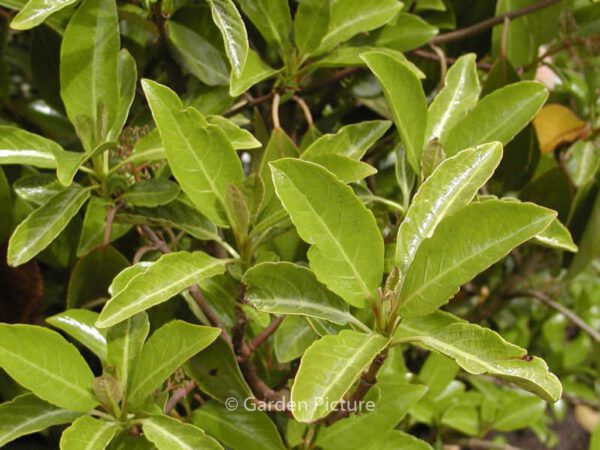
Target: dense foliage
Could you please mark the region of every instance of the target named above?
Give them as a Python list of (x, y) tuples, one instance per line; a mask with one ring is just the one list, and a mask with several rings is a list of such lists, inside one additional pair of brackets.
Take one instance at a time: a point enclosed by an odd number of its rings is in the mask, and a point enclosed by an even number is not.
[(600, 351), (600, 179), (599, 170), (600, 5), (589, 0), (275, 0), (0, 0), (0, 208), (0, 406), (0, 445), (8, 448), (115, 449), (338, 449), (523, 448), (600, 449)]

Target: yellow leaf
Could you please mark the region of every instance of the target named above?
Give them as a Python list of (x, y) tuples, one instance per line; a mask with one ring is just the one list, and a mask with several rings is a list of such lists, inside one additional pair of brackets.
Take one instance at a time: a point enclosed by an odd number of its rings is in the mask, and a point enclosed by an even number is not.
[(546, 104), (533, 120), (534, 125), (540, 145), (541, 153), (547, 153), (552, 152), (560, 143), (572, 142), (583, 136), (586, 129), (586, 123), (576, 116), (571, 110), (564, 106), (559, 104)]

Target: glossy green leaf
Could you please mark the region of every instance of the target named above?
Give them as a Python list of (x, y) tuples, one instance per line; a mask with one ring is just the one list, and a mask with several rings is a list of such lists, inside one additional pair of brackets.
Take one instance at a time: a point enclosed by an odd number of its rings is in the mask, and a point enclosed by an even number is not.
[(109, 131), (107, 137), (110, 140), (117, 140), (125, 124), (132, 104), (135, 97), (137, 82), (137, 71), (136, 62), (132, 55), (124, 48), (119, 52), (118, 63), (119, 101), (119, 106), (117, 110), (115, 118)]
[(18, 225), (10, 239), (7, 257), (8, 264), (16, 266), (23, 264), (31, 259), (48, 246), (65, 228), (90, 196), (90, 190), (77, 185), (72, 185), (71, 187), (60, 192), (34, 211), (22, 222)]
[(540, 358), (528, 356), (527, 351), (506, 341), (494, 331), (461, 320), (447, 313), (437, 312), (427, 316), (416, 318), (406, 318), (400, 324), (394, 336), (395, 338), (416, 343), (437, 351), (453, 359), (467, 372), (475, 374), (487, 374), (501, 377), (537, 394), (548, 401), (556, 401), (561, 397), (562, 388), (558, 379), (549, 371), (545, 362)]
[(428, 314), (434, 311), (446, 302), (465, 283), (506, 255), (515, 247), (528, 240), (546, 228), (556, 216), (556, 212), (531, 204), (493, 200), (481, 203), (474, 203), (463, 208), (442, 220), (431, 237), (422, 242), (405, 277), (400, 294), (400, 314), (404, 317), (409, 317)]
[(329, 335), (322, 338), (309, 347), (303, 357), (291, 391), (291, 399), (294, 405), (299, 405), (291, 411), (297, 421), (304, 422), (311, 422), (326, 416), (341, 399), (371, 362), (385, 347), (388, 341), (385, 337), (375, 334), (365, 334), (349, 330), (343, 330), (337, 335)]
[(244, 178), (240, 160), (222, 130), (214, 125), (202, 126), (198, 119), (199, 113), (193, 110), (182, 111), (182, 105), (176, 94), (168, 88), (150, 80), (143, 80), (142, 84), (150, 105), (154, 119), (157, 124), (166, 152), (167, 159), (175, 177), (180, 184), (182, 189), (190, 198), (198, 210), (218, 225), (228, 224), (224, 202), (225, 193), (229, 184), (240, 184)]
[(62, 408), (85, 412), (91, 409), (97, 404), (96, 400), (92, 397), (91, 388), (94, 376), (80, 353), (59, 334), (46, 328), (20, 324), (13, 325), (5, 324), (0, 324), (0, 367), (4, 370), (21, 385), (29, 389), (39, 397)]
[(183, 251), (164, 255), (144, 272), (136, 276), (118, 293), (105, 305), (97, 322), (97, 326), (104, 328), (119, 323), (137, 313), (168, 300), (182, 291), (198, 283), (204, 279), (224, 273), (225, 263), (221, 260), (215, 259), (200, 251), (191, 253)]
[(432, 236), (436, 228), (443, 218), (469, 203), (494, 172), (502, 157), (502, 146), (498, 143), (491, 143), (472, 149), (464, 150), (453, 157), (442, 162), (420, 187), (414, 198), (398, 231), (395, 260), (402, 272), (406, 273), (423, 241)]
[(59, 183), (54, 175), (43, 173), (45, 174), (40, 174), (28, 175), (18, 179), (13, 185), (13, 189), (16, 195), (26, 201), (38, 206), (42, 205), (46, 202), (53, 196), (57, 194), (65, 188)]
[(548, 96), (548, 91), (541, 83), (530, 81), (522, 81), (499, 89), (484, 97), (469, 113), (448, 130), (442, 142), (446, 155), (453, 155), (462, 149), (493, 141), (499, 141), (505, 144), (512, 140), (518, 132), (522, 130), (533, 118), (544, 104)]
[(106, 333), (106, 342), (107, 366), (114, 367), (119, 381), (123, 387), (127, 387), (130, 373), (133, 362), (141, 350), (150, 330), (150, 325), (148, 316), (145, 312), (141, 312), (120, 323), (109, 328)]
[(334, 154), (320, 154), (305, 159), (315, 163), (327, 169), (338, 177), (339, 179), (345, 183), (350, 183), (357, 182), (377, 173), (377, 169), (367, 163), (350, 158), (342, 155)]
[(235, 5), (232, 0), (208, 0), (214, 22), (219, 28), (223, 37), (226, 52), (234, 73), (238, 76), (242, 74), (248, 56), (249, 46), (248, 39), (244, 23)]
[(427, 122), (427, 109), (425, 97), (421, 83), (411, 70), (401, 61), (388, 54), (377, 52), (368, 52), (361, 56), (369, 68), (375, 75), (379, 81), (393, 114), (395, 124), (407, 153), (410, 165), (416, 173), (420, 173), (420, 162), (425, 142), (425, 129)]
[(26, 394), (4, 403), (0, 404), (0, 446), (3, 446), (12, 441), (22, 436), (38, 432), (52, 426), (69, 423), (77, 418), (81, 414), (79, 413), (59, 408), (36, 397), (32, 394)]
[(229, 94), (233, 97), (237, 97), (245, 92), (254, 85), (271, 77), (279, 71), (275, 69), (264, 62), (256, 52), (251, 49), (250, 48), (245, 65), (241, 73), (239, 75), (232, 71)]
[(467, 54), (459, 58), (451, 67), (446, 75), (444, 88), (440, 91), (431, 104), (428, 111), (427, 127), (425, 135), (426, 141), (436, 138), (444, 141), (448, 131), (476, 105), (481, 89), (477, 72), (476, 54)]
[(281, 314), (309, 316), (331, 321), (340, 324), (357, 321), (349, 312), (347, 304), (321, 284), (310, 269), (294, 264), (286, 262), (264, 262), (253, 267), (244, 275), (243, 282), (247, 286), (246, 297), (250, 304), (259, 310), (273, 314)]
[(279, 431), (267, 414), (261, 411), (246, 410), (243, 405), (231, 410), (211, 400), (194, 411), (192, 415), (192, 423), (200, 427), (213, 437), (234, 450), (285, 450)]
[(246, 150), (261, 147), (262, 144), (248, 131), (239, 126), (231, 120), (221, 116), (212, 115), (206, 117), (207, 122), (218, 126), (223, 130), (233, 147), (237, 150)]
[(239, 5), (244, 13), (256, 27), (267, 41), (271, 43), (276, 43), (282, 48), (288, 46), (291, 32), (291, 15), (289, 5), (287, 0), (238, 0)]
[(377, 46), (391, 48), (401, 52), (405, 52), (419, 47), (425, 44), (438, 33), (438, 28), (431, 25), (417, 15), (405, 13), (400, 13), (394, 22), (383, 27), (377, 36), (375, 43)]
[(150, 179), (148, 180), (142, 180), (132, 185), (121, 195), (121, 199), (127, 203), (134, 206), (151, 207), (155, 207), (169, 203), (177, 198), (180, 192), (180, 188), (177, 183), (163, 179)]
[[(328, 171), (313, 163), (288, 158), (270, 163), (277, 195), (290, 216), (301, 238), (311, 245), (308, 254), (311, 267), (319, 280), (348, 303), (360, 307), (364, 305), (366, 300), (374, 297), (375, 291), (380, 286), (383, 269), (383, 242), (372, 213), (366, 209), (350, 188), (345, 185)], [(362, 236), (359, 241), (355, 236)]]
[(275, 355), (278, 361), (283, 363), (288, 362), (300, 357), (311, 344), (319, 338), (319, 336), (308, 322), (304, 316), (287, 316), (275, 332), (273, 342)]
[[(132, 409), (141, 406), (146, 398), (170, 376), (175, 370), (186, 362), (191, 357), (212, 343), (219, 335), (221, 330), (216, 328), (194, 325), (179, 320), (175, 320), (164, 325), (152, 334), (142, 348), (141, 352), (135, 360), (128, 387), (128, 402)], [(159, 359), (156, 355), (162, 355)]]
[(28, 30), (44, 22), (46, 18), (58, 11), (59, 11), (76, 2), (78, 0), (55, 0), (51, 1), (45, 0), (29, 0), (19, 12), (12, 20), (10, 24), (10, 27), (15, 30)]
[(54, 151), (59, 151), (63, 148), (53, 141), (33, 133), (28, 132), (15, 127), (7, 126), (0, 126), (0, 165), (11, 164), (18, 164), (29, 165), (41, 168), (56, 168), (56, 163), (54, 155)]
[(46, 322), (69, 335), (89, 349), (99, 357), (101, 361), (105, 361), (107, 349), (106, 342), (106, 333), (102, 330), (97, 329), (94, 324), (99, 314), (90, 310), (80, 309), (71, 309), (50, 317), (46, 319)]
[(83, 416), (73, 422), (73, 424), (64, 431), (60, 440), (60, 450), (104, 450), (121, 427), (117, 422), (111, 422), (105, 421), (88, 416)]
[(184, 423), (167, 416), (151, 416), (143, 421), (142, 425), (145, 437), (155, 445), (158, 450), (222, 450), (223, 448), (219, 443), (209, 436), (201, 429), (193, 425)]
[(578, 252), (578, 247), (574, 242), (569, 231), (558, 219), (554, 219), (546, 229), (536, 235), (533, 239), (533, 241), (544, 246), (551, 248), (573, 252)]
[(294, 32), (294, 40), (297, 47), (305, 58), (317, 49), (327, 31), (331, 14), (331, 4), (329, 0), (325, 1), (321, 0), (304, 0), (299, 3), (295, 16), (293, 24)]
[(118, 113), (120, 95), (119, 91), (118, 74), (120, 38), (116, 2), (112, 0), (83, 0), (66, 29), (62, 39), (60, 72), (61, 94), (68, 116), (76, 128), (85, 148), (88, 152), (104, 142), (107, 132), (113, 124)]

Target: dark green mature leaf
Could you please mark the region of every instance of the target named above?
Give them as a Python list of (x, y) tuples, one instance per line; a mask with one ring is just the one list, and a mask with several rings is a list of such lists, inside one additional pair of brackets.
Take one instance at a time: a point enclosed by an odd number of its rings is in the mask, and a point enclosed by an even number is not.
[(65, 188), (59, 183), (54, 175), (43, 173), (45, 174), (39, 174), (27, 175), (17, 180), (13, 185), (13, 189), (16, 195), (26, 201), (38, 206), (42, 205), (55, 195)]
[(441, 163), (427, 180), (422, 184), (414, 198), (398, 231), (395, 260), (402, 272), (406, 273), (423, 241), (432, 236), (436, 228), (444, 217), (456, 211), (470, 202), (485, 183), (492, 175), (502, 157), (502, 146), (498, 143), (491, 143), (472, 149), (465, 150)]
[(0, 165), (11, 164), (18, 164), (29, 165), (41, 168), (56, 168), (56, 163), (54, 153), (56, 151), (62, 151), (62, 147), (53, 141), (33, 133), (11, 126), (0, 126)]
[(91, 151), (104, 141), (118, 114), (120, 99), (118, 76), (120, 38), (116, 2), (112, 0), (84, 0), (65, 29), (61, 49), (61, 94), (68, 116), (76, 128), (86, 150)]
[(90, 190), (77, 185), (72, 185), (71, 187), (60, 192), (30, 214), (15, 230), (9, 242), (7, 260), (10, 265), (17, 266), (27, 262), (48, 246), (65, 228), (90, 196)]
[(222, 450), (223, 448), (219, 443), (209, 436), (201, 429), (193, 425), (184, 423), (167, 416), (152, 416), (144, 420), (142, 425), (145, 437), (149, 440), (156, 446), (158, 450)]
[(446, 154), (452, 155), (463, 149), (492, 141), (499, 141), (505, 144), (512, 140), (518, 132), (522, 130), (533, 118), (544, 104), (548, 96), (548, 91), (541, 83), (530, 81), (522, 81), (499, 89), (486, 96), (464, 117), (448, 130), (442, 142)]
[(322, 338), (309, 347), (303, 357), (291, 391), (291, 399), (294, 405), (299, 405), (291, 411), (297, 421), (304, 422), (312, 422), (326, 416), (351, 387), (360, 375), (369, 365), (374, 358), (384, 349), (388, 342), (385, 337), (375, 334), (366, 334), (348, 330), (343, 330), (337, 335), (329, 335)]
[(45, 319), (47, 323), (71, 336), (94, 353), (104, 362), (106, 358), (107, 351), (106, 332), (95, 327), (95, 322), (99, 314), (90, 310), (80, 309), (70, 309)]
[(3, 242), (7, 239), (10, 232), (12, 219), (11, 216), (12, 205), (11, 190), (3, 170), (0, 166), (0, 209), (5, 212), (0, 217), (0, 242)]
[(192, 423), (202, 428), (209, 434), (233, 450), (281, 450), (285, 449), (280, 435), (274, 423), (264, 412), (257, 410), (246, 410), (242, 404), (232, 410), (210, 400), (192, 413)]
[(44, 22), (47, 17), (77, 2), (77, 0), (29, 0), (19, 12), (12, 20), (10, 24), (11, 28), (15, 30), (28, 30)]
[(323, 37), (326, 33), (328, 28), (331, 14), (330, 0), (305, 0), (299, 3), (293, 23), (294, 31), (294, 40), (297, 47), (305, 58), (316, 50), (319, 46)]
[(249, 46), (248, 39), (244, 23), (235, 5), (232, 0), (208, 0), (214, 22), (219, 28), (223, 37), (226, 52), (234, 73), (238, 76), (242, 73), (248, 56)]
[(175, 93), (168, 88), (150, 80), (143, 80), (142, 84), (147, 97), (164, 145), (168, 162), (175, 177), (196, 207), (205, 215), (218, 225), (228, 224), (224, 199), (228, 185), (242, 183), (243, 173), (240, 160), (222, 130), (214, 125), (205, 126), (200, 122), (201, 116), (196, 110), (190, 109), (183, 111), (181, 102)]
[(71, 411), (59, 408), (38, 398), (32, 394), (26, 394), (16, 398), (11, 401), (0, 404), (0, 446), (3, 446), (19, 437), (41, 431), (51, 426), (66, 424), (76, 419), (81, 413)]
[(224, 261), (213, 258), (200, 251), (191, 253), (183, 251), (164, 255), (146, 270), (136, 276), (104, 306), (97, 323), (100, 328), (104, 328), (117, 324), (139, 312), (166, 301), (177, 294), (207, 278), (224, 273), (225, 267)]
[[(176, 369), (182, 365), (191, 357), (212, 343), (219, 335), (221, 330), (216, 328), (194, 325), (179, 320), (175, 320), (164, 325), (152, 334), (143, 347), (139, 355), (135, 360), (128, 386), (128, 403), (133, 410), (141, 406), (146, 399), (152, 394), (153, 390), (160, 386)], [(162, 355), (158, 359), (157, 355)]]
[(560, 398), (562, 390), (559, 380), (549, 371), (545, 362), (540, 358), (528, 356), (527, 351), (507, 342), (494, 331), (461, 320), (447, 313), (438, 312), (423, 317), (403, 319), (394, 336), (404, 342), (414, 342), (444, 354), (453, 359), (465, 370), (474, 374), (489, 374), (506, 379), (554, 403)]
[(420, 173), (420, 163), (425, 141), (425, 128), (427, 124), (427, 109), (425, 97), (421, 83), (412, 71), (400, 60), (388, 54), (380, 52), (369, 52), (360, 56), (375, 75), (381, 85), (393, 115), (395, 124), (400, 135), (402, 142), (406, 149), (410, 165), (416, 173)]
[(308, 322), (304, 316), (287, 316), (274, 334), (274, 351), (278, 361), (283, 363), (288, 362), (300, 357), (311, 344), (319, 338), (319, 336)]
[(239, 5), (244, 13), (257, 28), (265, 39), (271, 43), (276, 43), (282, 48), (288, 47), (291, 30), (291, 15), (288, 0), (238, 0)]
[[(367, 209), (349, 187), (345, 185), (328, 171), (313, 163), (285, 158), (270, 164), (277, 195), (290, 216), (301, 238), (312, 245), (307, 254), (311, 267), (319, 280), (348, 303), (359, 307), (364, 306), (366, 300), (374, 298), (375, 290), (380, 286), (383, 269), (383, 242), (372, 213)], [(355, 238), (361, 236), (360, 241)]]
[(121, 199), (133, 206), (152, 207), (168, 204), (177, 198), (180, 192), (180, 188), (177, 183), (163, 179), (151, 179), (137, 182), (129, 187), (121, 196)]
[(46, 328), (20, 324), (11, 325), (7, 324), (0, 324), (0, 367), (20, 384), (29, 389), (39, 397), (62, 408), (78, 411), (86, 412), (94, 407), (97, 403), (91, 392), (92, 381), (94, 376), (81, 354), (59, 334)]
[(383, 27), (377, 36), (375, 43), (378, 46), (391, 48), (400, 52), (405, 52), (419, 47), (425, 44), (434, 36), (438, 33), (438, 28), (431, 25), (417, 15), (404, 13), (399, 13), (394, 22)]
[(60, 448), (64, 450), (104, 450), (121, 427), (117, 422), (111, 422), (98, 419), (88, 416), (83, 416), (73, 422), (73, 424), (64, 431), (61, 437), (60, 444)]
[(440, 222), (432, 237), (423, 241), (406, 275), (400, 295), (400, 313), (404, 318), (428, 314), (434, 311), (446, 302), (466, 282), (506, 255), (510, 250), (528, 240), (545, 229), (556, 216), (555, 212), (535, 205), (510, 201), (490, 200), (485, 202), (472, 204), (460, 209)]

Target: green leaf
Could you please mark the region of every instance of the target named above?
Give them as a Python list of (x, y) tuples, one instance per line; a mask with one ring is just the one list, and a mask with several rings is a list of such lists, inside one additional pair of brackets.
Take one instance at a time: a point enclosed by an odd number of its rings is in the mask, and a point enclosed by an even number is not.
[(56, 167), (56, 163), (54, 155), (54, 151), (61, 151), (62, 147), (53, 141), (40, 136), (15, 127), (7, 126), (0, 126), (0, 165), (13, 164), (31, 165), (35, 167), (52, 169)]
[(445, 303), (465, 283), (506, 255), (515, 247), (528, 240), (546, 228), (556, 216), (555, 212), (532, 204), (494, 200), (490, 200), (482, 203), (474, 203), (463, 208), (442, 220), (431, 237), (422, 243), (406, 275), (400, 294), (400, 316), (407, 317), (429, 314)]
[(506, 144), (533, 119), (545, 102), (548, 96), (548, 91), (541, 83), (530, 81), (522, 81), (504, 87), (493, 92), (485, 97), (464, 117), (448, 130), (442, 144), (447, 155), (453, 155), (462, 149), (493, 141), (499, 141)]
[(177, 183), (164, 179), (151, 179), (147, 180), (142, 180), (137, 182), (132, 185), (119, 197), (128, 204), (135, 206), (150, 207), (154, 207), (166, 204), (171, 202), (177, 198), (180, 192), (180, 188)]
[(244, 274), (243, 283), (247, 286), (246, 298), (250, 304), (260, 311), (276, 314), (285, 314), (309, 316), (331, 321), (340, 324), (357, 321), (348, 311), (348, 305), (319, 282), (311, 270), (298, 265), (286, 262), (264, 262), (253, 267)]
[(299, 3), (295, 16), (293, 24), (294, 32), (294, 41), (301, 54), (306, 58), (317, 49), (327, 31), (331, 14), (331, 4), (329, 0), (304, 0)]
[(93, 352), (104, 362), (106, 359), (107, 346), (106, 339), (106, 333), (102, 330), (97, 329), (94, 324), (98, 317), (98, 313), (88, 310), (82, 309), (71, 309), (50, 317), (46, 319), (46, 322), (58, 329), (68, 334)]
[(374, 167), (364, 162), (355, 160), (345, 156), (336, 154), (320, 154), (305, 159), (315, 163), (327, 169), (345, 183), (350, 183), (357, 182), (369, 176), (373, 175), (378, 172)]
[(108, 366), (115, 368), (117, 377), (123, 387), (127, 387), (132, 365), (134, 360), (140, 352), (149, 332), (150, 326), (148, 316), (145, 312), (141, 312), (120, 323), (109, 328), (106, 334), (106, 350), (107, 356), (106, 361)]
[(371, 362), (386, 346), (388, 341), (385, 337), (375, 334), (365, 334), (349, 330), (343, 330), (337, 335), (329, 335), (322, 338), (309, 347), (303, 357), (291, 391), (291, 399), (294, 405), (303, 405), (291, 411), (298, 422), (312, 422), (326, 416), (334, 408), (334, 404), (344, 396)]
[(64, 188), (57, 180), (54, 175), (44, 173), (40, 174), (27, 175), (19, 179), (13, 183), (13, 189), (16, 195), (22, 199), (37, 206), (41, 205), (48, 201), (51, 197), (61, 192)]
[(419, 400), (428, 391), (426, 386), (395, 381), (393, 382), (377, 382), (377, 388), (380, 392), (378, 401), (374, 402), (374, 407), (372, 411), (366, 410), (366, 402), (362, 402), (364, 406), (360, 413), (343, 420), (339, 421), (328, 427), (320, 430), (315, 444), (326, 450), (338, 450), (362, 449), (379, 440), (396, 426), (406, 414), (411, 406)]
[(578, 247), (574, 242), (568, 229), (556, 218), (550, 224), (546, 229), (536, 235), (533, 239), (533, 241), (541, 245), (551, 248), (573, 252), (578, 252)]
[(179, 320), (175, 320), (164, 325), (153, 333), (143, 346), (139, 355), (135, 360), (128, 386), (128, 403), (133, 410), (142, 405), (145, 400), (179, 367), (183, 365), (188, 359), (208, 346), (218, 337), (222, 330), (218, 328), (194, 325)]
[[(97, 196), (91, 196), (90, 200), (87, 205), (83, 221), (83, 225), (77, 249), (77, 256), (80, 257), (88, 253), (95, 248), (103, 244), (105, 235), (108, 210), (105, 200)], [(111, 225), (111, 230), (110, 241), (112, 242), (126, 234), (132, 227), (128, 224), (124, 224), (113, 222)]]
[(64, 431), (60, 440), (60, 446), (61, 450), (104, 450), (108, 445), (120, 428), (119, 423), (105, 421), (88, 416), (83, 416), (73, 422), (73, 424)]
[(116, 2), (112, 0), (83, 0), (70, 21), (64, 33), (61, 48), (60, 80), (61, 84), (61, 95), (69, 118), (75, 126), (85, 148), (89, 152), (105, 141), (108, 132), (117, 117), (120, 102), (119, 81), (119, 57), (120, 37)]
[(14, 266), (24, 264), (46, 248), (65, 228), (90, 196), (90, 190), (77, 185), (72, 186), (57, 194), (40, 207), (32, 212), (25, 220), (18, 225), (10, 239), (7, 257), (8, 264)]
[(409, 434), (398, 430), (395, 430), (386, 435), (384, 439), (376, 443), (376, 445), (366, 447), (365, 450), (434, 450), (428, 443)]
[(78, 411), (86, 412), (94, 407), (97, 403), (91, 393), (91, 387), (94, 376), (80, 353), (59, 334), (46, 328), (20, 324), (11, 325), (7, 324), (0, 324), (0, 367), (20, 384), (30, 390), (39, 397), (62, 408)]
[(0, 446), (3, 446), (12, 441), (22, 436), (38, 432), (52, 426), (69, 423), (77, 418), (81, 414), (76, 412), (59, 408), (36, 397), (32, 394), (26, 394), (4, 403), (0, 404)]
[(272, 420), (264, 412), (257, 410), (247, 410), (240, 404), (238, 408), (231, 410), (213, 401), (209, 401), (193, 412), (192, 417), (192, 423), (202, 427), (206, 432), (233, 450), (285, 450), (280, 434)]
[(387, 25), (381, 29), (377, 36), (375, 43), (376, 46), (390, 48), (400, 52), (405, 52), (419, 47), (425, 44), (438, 33), (438, 28), (431, 25), (415, 14), (400, 13), (394, 22)]
[(406, 149), (410, 165), (416, 173), (420, 173), (420, 162), (425, 142), (425, 129), (427, 122), (427, 109), (425, 97), (421, 83), (412, 71), (400, 60), (382, 52), (369, 52), (360, 56), (375, 75), (379, 81), (392, 112), (395, 124), (400, 135), (402, 142)]
[(247, 58), (246, 62), (241, 73), (232, 72), (229, 92), (232, 97), (237, 97), (245, 92), (254, 85), (274, 75), (279, 71), (266, 64), (254, 50), (250, 49)]
[(222, 130), (214, 125), (203, 126), (199, 121), (200, 114), (191, 108), (183, 112), (181, 102), (175, 93), (168, 88), (150, 80), (143, 80), (142, 84), (163, 142), (170, 168), (181, 187), (198, 209), (216, 224), (224, 226), (228, 223), (224, 201), (225, 195), (228, 185), (242, 183), (243, 173), (241, 163), (235, 151)]
[(164, 255), (146, 270), (135, 277), (105, 305), (96, 324), (100, 328), (112, 326), (130, 317), (139, 312), (166, 301), (186, 289), (207, 278), (224, 273), (225, 269), (224, 261), (213, 258), (200, 251), (191, 253), (183, 251)]
[(512, 400), (507, 402), (498, 410), (496, 418), (493, 424), (493, 428), (500, 431), (512, 431), (529, 427), (533, 423), (543, 414), (546, 408), (546, 403), (542, 400), (533, 396), (528, 396), (518, 395)]
[(222, 129), (232, 145), (237, 150), (245, 150), (257, 148), (262, 146), (261, 142), (256, 139), (249, 131), (243, 129), (231, 120), (221, 116), (211, 115), (206, 117), (207, 122), (211, 124), (216, 125)]
[[(366, 300), (374, 298), (375, 291), (380, 285), (383, 272), (383, 242), (372, 213), (367, 210), (352, 190), (328, 171), (313, 163), (286, 158), (270, 164), (277, 195), (290, 216), (301, 238), (312, 246), (307, 253), (311, 267), (319, 280), (348, 303), (358, 307), (364, 306)], [(360, 241), (355, 238), (361, 236)]]
[(249, 49), (248, 39), (244, 23), (235, 5), (232, 0), (207, 0), (211, 8), (213, 20), (220, 30), (225, 44), (225, 50), (234, 73), (238, 76), (241, 75), (247, 60)]
[[(9, 237), (12, 225), (12, 205), (13, 201), (11, 197), (11, 190), (7, 179), (2, 168), (0, 166), (0, 209), (5, 212), (0, 217), (0, 241), (3, 242)], [(18, 194), (17, 190), (14, 191)]]
[(140, 261), (140, 262), (125, 268), (116, 275), (108, 289), (109, 294), (114, 297), (120, 293), (128, 284), (134, 277), (144, 272), (153, 265), (155, 261)]
[(118, 60), (119, 103), (115, 119), (107, 136), (108, 140), (118, 140), (120, 134), (125, 124), (132, 104), (135, 97), (137, 82), (137, 69), (135, 60), (126, 49), (122, 49), (119, 53)]
[(289, 362), (301, 356), (310, 345), (320, 337), (308, 322), (304, 316), (287, 316), (275, 332), (273, 341), (275, 354), (278, 361), (282, 363)]
[(224, 85), (229, 82), (229, 71), (223, 54), (202, 36), (189, 28), (174, 21), (169, 21), (168, 32), (169, 41), (179, 55), (184, 66), (194, 75), (207, 85), (211, 86)]
[(400, 324), (394, 336), (404, 342), (413, 342), (439, 352), (453, 359), (466, 371), (473, 374), (487, 374), (497, 376), (512, 382), (536, 394), (549, 401), (555, 402), (560, 398), (562, 390), (559, 380), (549, 371), (545, 362), (540, 358), (528, 356), (527, 351), (507, 342), (494, 331), (461, 320), (447, 313), (437, 312), (427, 316), (415, 318), (405, 318)]
[(444, 88), (439, 92), (429, 107), (426, 131), (425, 135), (426, 141), (436, 138), (444, 141), (448, 131), (476, 105), (481, 89), (477, 72), (476, 54), (468, 54), (460, 57), (451, 67), (446, 75)]
[(291, 15), (289, 5), (287, 0), (238, 0), (239, 5), (244, 13), (256, 27), (268, 43), (276, 43), (282, 48), (289, 46), (289, 42), (291, 30)]
[(414, 198), (398, 231), (395, 262), (405, 275), (410, 266), (420, 246), (424, 240), (432, 236), (436, 228), (443, 218), (468, 204), (491, 176), (502, 158), (502, 146), (498, 143), (491, 143), (472, 149), (464, 150), (453, 157), (442, 162), (420, 187)]
[(25, 5), (13, 19), (10, 24), (10, 27), (15, 30), (28, 30), (42, 23), (51, 15), (75, 3), (78, 0), (29, 0)]
[(145, 437), (155, 445), (160, 450), (222, 450), (223, 448), (219, 443), (209, 436), (201, 429), (193, 425), (180, 422), (168, 416), (151, 416), (143, 421), (142, 425)]

